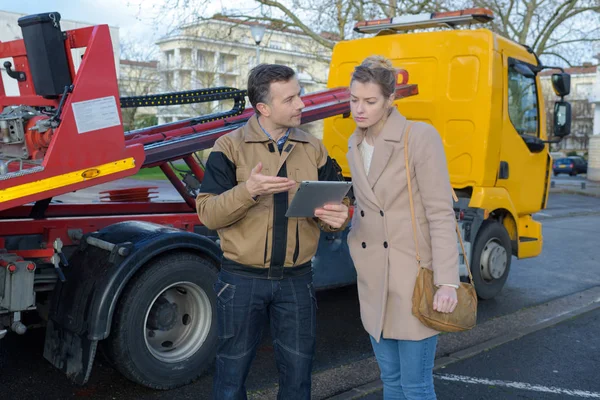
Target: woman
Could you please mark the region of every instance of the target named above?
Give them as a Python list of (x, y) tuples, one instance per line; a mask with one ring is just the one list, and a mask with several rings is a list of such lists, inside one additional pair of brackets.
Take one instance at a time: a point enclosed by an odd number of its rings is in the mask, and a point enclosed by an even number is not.
[(385, 399), (411, 399), (427, 400), (436, 398), (433, 383), (433, 369), (438, 332), (422, 324), (411, 312), (413, 291), (418, 271), (407, 184), (404, 151), (404, 135), (410, 129), (408, 149), (410, 172), (422, 265), (433, 269), (435, 283), (438, 287), (434, 300), (434, 309), (440, 312), (452, 312), (457, 304), (456, 290), (459, 284), (458, 256), (451, 188), (442, 141), (434, 127), (428, 124), (410, 122), (398, 112), (393, 103), (397, 73), (389, 60), (378, 56), (366, 58), (354, 71), (351, 82), (351, 113), (358, 127), (349, 140), (349, 151), (347, 155), (353, 179), (353, 188), (356, 199), (356, 207), (348, 242), (358, 276), (358, 285), (362, 322), (369, 334), (381, 372)]

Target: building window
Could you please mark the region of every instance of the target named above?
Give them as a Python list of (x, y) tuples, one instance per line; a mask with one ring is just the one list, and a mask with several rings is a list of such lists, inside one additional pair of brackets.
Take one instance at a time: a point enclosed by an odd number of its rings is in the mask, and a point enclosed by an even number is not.
[(196, 66), (199, 70), (201, 70), (205, 71), (210, 69), (210, 63), (213, 62), (214, 58), (213, 53), (211, 53), (203, 51), (198, 51)]
[(235, 55), (221, 54), (220, 53), (218, 60), (218, 71), (222, 73), (228, 73), (235, 72), (237, 68), (237, 58)]
[(167, 90), (173, 90), (174, 88), (174, 74), (172, 73), (166, 73), (166, 82)]
[(283, 42), (271, 40), (269, 43), (269, 47), (276, 49), (285, 49), (285, 43)]
[(180, 49), (180, 55), (181, 67), (184, 68), (191, 68), (192, 66), (192, 50), (190, 49)]
[(174, 51), (167, 51), (166, 53), (165, 51), (166, 65), (167, 68), (171, 68), (175, 66), (175, 56)]
[(586, 99), (586, 100), (591, 96), (592, 92), (593, 84), (591, 83), (578, 83), (580, 84), (576, 84), (575, 89), (575, 93), (574, 93), (576, 97), (582, 99)]

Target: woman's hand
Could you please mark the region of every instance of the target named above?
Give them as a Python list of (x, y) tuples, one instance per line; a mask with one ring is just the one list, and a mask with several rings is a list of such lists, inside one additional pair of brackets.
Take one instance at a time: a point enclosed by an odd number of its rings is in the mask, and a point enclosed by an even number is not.
[(336, 204), (334, 205), (326, 205), (323, 207), (315, 210), (315, 216), (319, 218), (323, 222), (335, 229), (341, 228), (345, 222), (348, 216), (349, 208), (344, 204)]
[(456, 307), (458, 302), (457, 297), (457, 293), (455, 288), (450, 286), (440, 286), (436, 292), (434, 296), (433, 303), (433, 310), (443, 313), (452, 313)]

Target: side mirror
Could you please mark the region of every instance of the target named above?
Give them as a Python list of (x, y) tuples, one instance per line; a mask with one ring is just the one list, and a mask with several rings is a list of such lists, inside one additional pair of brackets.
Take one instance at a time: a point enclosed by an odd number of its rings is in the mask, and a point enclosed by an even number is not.
[(570, 134), (571, 122), (571, 103), (562, 101), (556, 101), (554, 107), (554, 112), (553, 135), (562, 138)]
[(556, 95), (562, 97), (567, 96), (570, 92), (570, 74), (566, 73), (554, 73), (551, 78), (554, 91)]
[(520, 135), (521, 137), (524, 141), (529, 150), (533, 153), (539, 153), (544, 150), (546, 142), (536, 137), (528, 135), (524, 134), (526, 135)]

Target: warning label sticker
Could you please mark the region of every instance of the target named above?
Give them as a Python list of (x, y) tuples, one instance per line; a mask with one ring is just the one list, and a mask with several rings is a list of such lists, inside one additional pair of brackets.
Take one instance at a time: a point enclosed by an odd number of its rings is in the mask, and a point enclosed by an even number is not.
[(73, 103), (72, 107), (78, 131), (79, 134), (120, 125), (120, 121), (115, 96), (109, 96), (107, 97)]

